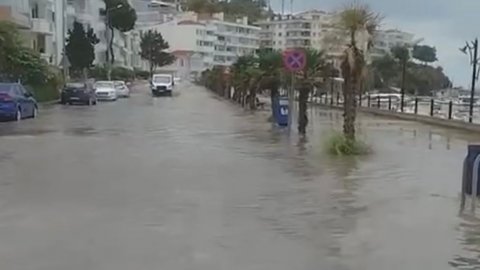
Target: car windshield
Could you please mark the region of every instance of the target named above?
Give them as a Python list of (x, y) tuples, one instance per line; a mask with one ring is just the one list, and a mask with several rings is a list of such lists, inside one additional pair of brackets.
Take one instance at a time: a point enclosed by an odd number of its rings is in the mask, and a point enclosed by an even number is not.
[(97, 89), (98, 88), (113, 88), (114, 86), (112, 82), (102, 81), (98, 82), (96, 84)]
[(114, 82), (115, 87), (122, 87), (126, 84), (125, 83), (121, 81), (116, 81), (118, 82)]
[(14, 86), (16, 85), (12, 84), (0, 84), (0, 93), (4, 94), (13, 95), (14, 93)]
[(169, 76), (154, 76), (153, 78), (153, 82), (156, 83), (170, 83), (171, 81), (171, 77)]

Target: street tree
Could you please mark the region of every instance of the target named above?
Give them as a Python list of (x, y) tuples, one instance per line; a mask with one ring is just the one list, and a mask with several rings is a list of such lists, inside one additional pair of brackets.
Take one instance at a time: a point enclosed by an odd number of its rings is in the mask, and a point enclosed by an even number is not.
[(71, 65), (71, 70), (79, 72), (83, 72), (84, 78), (88, 75), (86, 73), (87, 69), (91, 67), (95, 59), (95, 46), (99, 41), (92, 28), (88, 28), (86, 32), (82, 23), (75, 21), (72, 29), (68, 31), (68, 36), (66, 46), (65, 45), (66, 54)]
[(188, 0), (185, 5), (185, 9), (189, 11), (193, 11), (197, 13), (204, 14), (212, 14), (221, 11), (221, 8), (217, 0)]
[(357, 44), (357, 35), (364, 33), (369, 37), (369, 48), (372, 43), (371, 41), (374, 33), (381, 19), (379, 15), (371, 10), (368, 6), (356, 2), (347, 6), (340, 14), (340, 25), (347, 33), (349, 37), (349, 43), (343, 53), (341, 67), (344, 80), (344, 89), (343, 93), (344, 99), (344, 120), (343, 133), (347, 140), (354, 142), (355, 138), (356, 100), (357, 89), (360, 89), (366, 68), (365, 53)]
[(437, 57), (436, 49), (437, 48), (426, 45), (415, 45), (413, 48), (412, 57), (417, 60), (425, 64), (430, 63), (436, 62), (438, 60)]
[(127, 32), (133, 29), (135, 25), (137, 18), (136, 11), (132, 8), (127, 0), (104, 0), (105, 4), (105, 8), (102, 12), (105, 17), (105, 21), (106, 27), (110, 30), (110, 34), (108, 42), (108, 48), (106, 54), (106, 59), (112, 66), (115, 60), (115, 56), (113, 50), (113, 44), (115, 35), (114, 28), (121, 32)]
[(401, 88), (401, 110), (403, 111), (404, 100), (405, 92), (405, 86), (407, 69), (407, 65), (411, 59), (410, 52), (409, 48), (405, 46), (396, 46), (391, 49), (391, 52), (394, 58), (395, 59), (400, 63), (402, 71)]
[(330, 76), (330, 72), (328, 64), (327, 65), (326, 54), (322, 51), (311, 49), (306, 49), (305, 52), (306, 60), (306, 64), (305, 69), (301, 72), (301, 76), (298, 81), (298, 89), (299, 93), (298, 102), (299, 107), (298, 118), (298, 130), (300, 134), (305, 134), (308, 123), (307, 108), (308, 98), (314, 87), (318, 87), (324, 82), (326, 78)]
[(258, 55), (258, 62), (259, 70), (262, 71), (260, 82), (260, 90), (269, 90), (271, 99), (271, 104), (274, 105), (274, 100), (278, 95), (278, 91), (281, 85), (282, 81), (281, 82), (283, 68), (283, 64), (282, 55), (279, 51), (265, 50), (260, 50), (257, 55)]
[(149, 62), (150, 70), (150, 76), (152, 76), (156, 68), (168, 65), (175, 61), (175, 56), (165, 51), (170, 47), (168, 43), (159, 32), (150, 30), (143, 34), (141, 38), (140, 49), (141, 49), (140, 56), (144, 59)]

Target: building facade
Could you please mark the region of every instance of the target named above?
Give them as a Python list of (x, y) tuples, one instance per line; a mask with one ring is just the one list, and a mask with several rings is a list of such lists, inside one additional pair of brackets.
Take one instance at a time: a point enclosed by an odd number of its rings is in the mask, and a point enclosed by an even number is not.
[[(342, 53), (349, 40), (348, 34), (338, 26), (339, 19), (339, 14), (334, 12), (329, 12), (318, 10), (312, 10), (293, 15), (277, 15), (256, 24), (261, 27), (260, 36), (260, 47), (278, 50), (283, 50), (293, 48), (311, 48), (325, 51), (332, 59), (337, 59)], [(371, 58), (385, 56), (395, 45), (406, 45), (411, 46), (416, 42), (413, 34), (397, 30), (380, 30), (372, 37), (365, 31), (358, 32), (356, 38), (358, 47), (366, 52), (369, 41), (373, 41), (374, 47), (369, 50), (370, 54), (366, 56), (369, 61)]]
[(405, 46), (411, 48), (418, 43), (423, 39), (415, 40), (414, 34), (402, 31), (395, 29), (389, 29), (387, 30), (380, 30), (375, 33), (374, 46), (371, 51), (373, 57), (380, 57), (390, 53), (392, 48), (399, 46)]
[(178, 76), (186, 78), (192, 75), (195, 76), (204, 70), (216, 66), (230, 66), (241, 56), (254, 54), (259, 47), (259, 36), (260, 28), (248, 24), (248, 19), (244, 18), (233, 21), (227, 21), (222, 13), (211, 16), (204, 16), (189, 12), (178, 14), (175, 18), (164, 23), (153, 26), (149, 26), (139, 31), (154, 30), (160, 32), (164, 39), (170, 44), (170, 50), (177, 58), (175, 63), (160, 69), (175, 72)]
[(57, 60), (57, 52), (56, 21), (61, 19), (56, 12), (57, 8), (55, 0), (0, 0), (0, 21), (7, 21), (17, 26), (20, 32), (21, 37), (25, 45), (33, 49), (40, 54), (42, 58), (51, 64), (56, 64)]

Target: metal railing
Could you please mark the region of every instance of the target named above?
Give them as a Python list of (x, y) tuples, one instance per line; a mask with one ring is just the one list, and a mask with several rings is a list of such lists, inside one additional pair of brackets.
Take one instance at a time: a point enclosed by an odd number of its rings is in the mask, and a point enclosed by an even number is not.
[[(469, 110), (469, 102), (463, 102), (459, 100), (452, 99), (448, 100), (422, 96), (406, 96), (402, 105), (400, 95), (378, 94), (363, 94), (365, 95), (356, 97), (357, 107), (369, 108), (394, 112), (419, 115), (434, 117), (443, 119), (464, 121), (469, 122), (470, 115)], [(332, 94), (324, 94), (312, 97), (311, 100), (313, 103), (333, 106), (343, 106), (343, 96), (339, 93)], [(472, 122), (475, 123), (480, 124), (480, 104), (474, 106), (472, 117)]]

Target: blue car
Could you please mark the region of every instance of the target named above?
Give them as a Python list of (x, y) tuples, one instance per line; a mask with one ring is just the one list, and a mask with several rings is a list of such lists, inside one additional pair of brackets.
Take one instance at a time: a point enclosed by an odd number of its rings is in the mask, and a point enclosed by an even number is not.
[(32, 94), (25, 89), (21, 84), (17, 83), (0, 83), (0, 120), (14, 120), (19, 121), (25, 118), (34, 118), (37, 116), (38, 108), (37, 103)]

